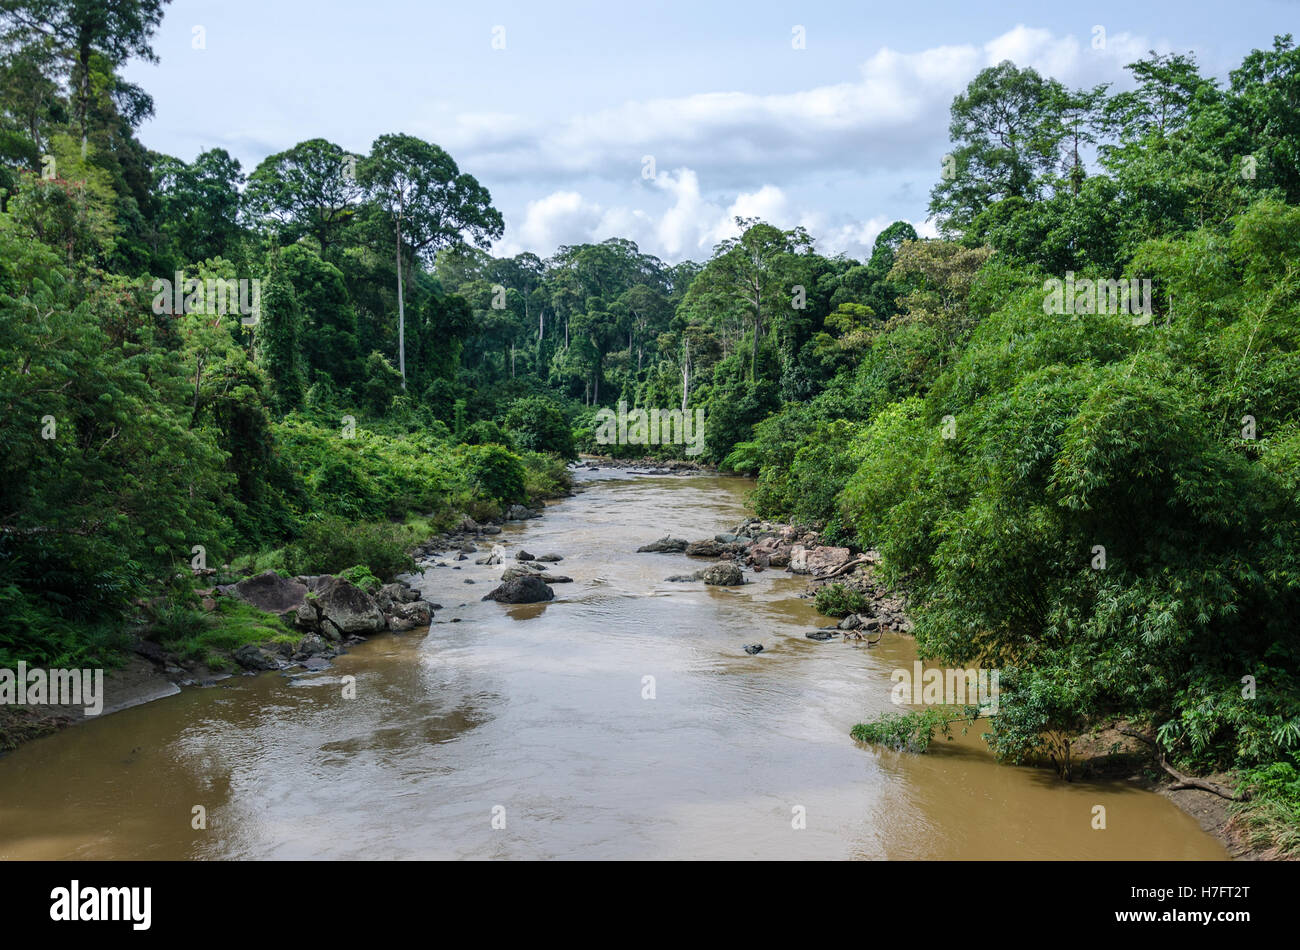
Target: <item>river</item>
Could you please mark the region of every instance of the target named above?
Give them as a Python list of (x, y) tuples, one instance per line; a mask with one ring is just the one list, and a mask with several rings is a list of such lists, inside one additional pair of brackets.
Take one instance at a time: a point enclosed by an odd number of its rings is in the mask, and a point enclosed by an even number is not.
[[(469, 561), (426, 571), (419, 583), (427, 598), (443, 605), (429, 631), (375, 636), (316, 674), (238, 676), (64, 730), (0, 758), (0, 858), (180, 859), (189, 858), (796, 858), (1224, 859), (1226, 850), (1167, 799), (1122, 783), (1060, 783), (1050, 771), (997, 765), (974, 733), (915, 756), (859, 745), (847, 735), (854, 724), (892, 707), (890, 670), (911, 667), (916, 650), (910, 637), (888, 633), (878, 645), (809, 641), (803, 634), (826, 623), (799, 594), (806, 581), (774, 569), (753, 575), (742, 589), (663, 582), (690, 569), (682, 555), (635, 554), (636, 547), (666, 534), (695, 539), (728, 529), (744, 517), (745, 479), (580, 472), (585, 492), (553, 504), (542, 519), (506, 526), (500, 538), (507, 550), (564, 556), (551, 570), (574, 577), (549, 604), (510, 607), (481, 601), (501, 572)], [(1106, 829), (1093, 830), (1093, 808), (1106, 808)], [(355, 698), (344, 698), (344, 677), (355, 677)], [(194, 829), (196, 806), (204, 810), (206, 828)], [(757, 642), (766, 650), (750, 657), (742, 645)]]

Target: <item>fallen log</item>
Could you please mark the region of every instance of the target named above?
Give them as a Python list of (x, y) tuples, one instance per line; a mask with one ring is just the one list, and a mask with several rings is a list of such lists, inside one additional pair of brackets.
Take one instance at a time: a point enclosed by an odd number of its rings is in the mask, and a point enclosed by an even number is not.
[(1233, 792), (1215, 783), (1184, 774), (1169, 765), (1163, 751), (1156, 741), (1134, 730), (1122, 727), (1116, 730), (1122, 734), (1141, 740), (1154, 750), (1157, 762), (1175, 781), (1169, 788), (1174, 789), (1196, 788), (1207, 791), (1231, 801), (1245, 801), (1249, 796)]
[(822, 575), (817, 575), (815, 579), (820, 580), (827, 580), (845, 573), (860, 564), (869, 563), (869, 559), (865, 555), (861, 555), (856, 558), (851, 560), (827, 573)]

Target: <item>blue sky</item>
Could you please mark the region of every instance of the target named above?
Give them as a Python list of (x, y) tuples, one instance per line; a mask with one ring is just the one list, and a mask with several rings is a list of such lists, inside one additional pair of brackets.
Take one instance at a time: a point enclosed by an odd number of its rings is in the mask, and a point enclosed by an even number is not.
[[(1125, 81), (1124, 65), (1151, 49), (1195, 53), (1204, 72), (1223, 78), (1251, 48), (1270, 47), (1275, 33), (1300, 34), (1300, 0), (1057, 3), (745, 2), (420, 3), (413, 0), (220, 0), (173, 0), (153, 44), (160, 64), (132, 63), (126, 74), (153, 94), (157, 113), (139, 132), (146, 146), (190, 161), (204, 148), (225, 147), (250, 171), (262, 158), (307, 138), (325, 137), (361, 155), (382, 132), (408, 132), (439, 143), (488, 187), (507, 224), (497, 252), (551, 254), (559, 244), (627, 236), (666, 260), (705, 259), (714, 243), (732, 233), (735, 214), (758, 215), (781, 226), (805, 225), (823, 252), (865, 257), (876, 234), (894, 219), (909, 219), (925, 234), (927, 197), (947, 149), (948, 104), (981, 68), (1007, 58), (1075, 85)], [(804, 49), (794, 49), (795, 27), (803, 27)], [(1093, 48), (1097, 27), (1105, 29), (1102, 48)]]

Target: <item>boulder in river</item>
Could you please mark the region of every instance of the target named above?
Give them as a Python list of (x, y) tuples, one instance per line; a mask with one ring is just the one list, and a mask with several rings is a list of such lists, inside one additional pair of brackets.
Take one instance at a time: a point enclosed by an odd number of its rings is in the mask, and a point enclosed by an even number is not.
[(275, 670), (280, 668), (280, 663), (273, 655), (254, 644), (246, 644), (233, 652), (232, 657), (238, 664), (246, 669), (256, 671)]
[(554, 599), (554, 591), (536, 574), (528, 573), (513, 577), (505, 581), (491, 592), (483, 597), (482, 600), (494, 600), (501, 603), (513, 604), (542, 602)]
[(826, 630), (817, 630), (804, 635), (810, 639), (823, 642), (833, 639), (838, 635), (836, 631)]
[(402, 583), (393, 582), (382, 586), (374, 596), (376, 604), (383, 612), (388, 613), (397, 604), (414, 602), (420, 600), (418, 592)]
[(331, 628), (343, 635), (375, 632), (385, 629), (385, 617), (371, 596), (342, 577), (327, 576), (321, 579), (320, 584), (315, 591), (314, 604), (322, 629)]
[(555, 563), (563, 560), (561, 555), (550, 553), (537, 557), (536, 560), (542, 562)]
[(683, 553), (689, 543), (684, 539), (666, 536), (660, 539), (637, 549), (637, 553)]
[(328, 643), (321, 636), (314, 634), (308, 634), (297, 644), (296, 656), (303, 658), (314, 656), (328, 652), (332, 652)]
[(698, 577), (706, 584), (716, 586), (735, 586), (744, 584), (745, 580), (741, 568), (733, 562), (722, 562), (698, 572)]
[(530, 563), (525, 564), (515, 565), (506, 568), (503, 573), (501, 579), (503, 581), (507, 581), (517, 577), (530, 576), (540, 576), (545, 574), (545, 568)]
[(706, 557), (719, 557), (723, 552), (723, 546), (718, 542), (712, 539), (706, 539), (689, 543), (686, 547), (684, 553), (689, 556)]
[(754, 655), (763, 652), (764, 648), (762, 644), (746, 644), (743, 648), (747, 654)]
[(525, 550), (521, 550), (516, 553), (515, 559), (522, 562), (527, 561), (532, 561), (537, 560), (535, 556)]

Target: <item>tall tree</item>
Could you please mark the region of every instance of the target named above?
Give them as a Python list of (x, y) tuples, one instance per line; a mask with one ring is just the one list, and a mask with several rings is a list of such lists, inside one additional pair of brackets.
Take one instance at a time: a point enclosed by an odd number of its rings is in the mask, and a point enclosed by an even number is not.
[(329, 261), (330, 253), (364, 193), (356, 167), (357, 161), (336, 144), (320, 138), (305, 141), (263, 160), (249, 177), (245, 200), (250, 213), (258, 219), (269, 222), (279, 231), (284, 242), (291, 242), (308, 233), (319, 243), (321, 256)]
[(380, 204), (391, 217), (395, 236), (398, 300), (398, 345), (399, 369), (405, 389), (405, 315), (402, 259), (404, 244), (415, 258), (431, 265), (440, 249), (466, 242), (485, 248), (503, 233), (503, 217), (491, 204), (490, 194), (473, 176), (460, 172), (452, 157), (438, 146), (405, 134), (387, 134), (375, 139), (370, 155), (359, 165), (360, 178), (373, 200)]
[(941, 218), (941, 226), (949, 233), (967, 230), (981, 211), (994, 202), (1007, 198), (1035, 199), (1039, 193), (1042, 179), (1053, 170), (1063, 134), (1055, 112), (1065, 90), (1056, 80), (1045, 79), (1032, 68), (1019, 69), (1008, 60), (980, 72), (963, 93), (954, 98), (951, 108), (950, 135), (955, 147), (946, 164), (943, 176), (931, 192), (930, 212)]
[(92, 95), (92, 58), (98, 54), (114, 71), (132, 57), (151, 62), (158, 62), (150, 42), (162, 19), (164, 6), (171, 0), (0, 0), (0, 40), (29, 42), (41, 36), (54, 41), (70, 64), (69, 83), (75, 91), (76, 113), (84, 149), (87, 139), (87, 115)]

